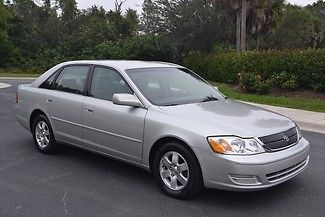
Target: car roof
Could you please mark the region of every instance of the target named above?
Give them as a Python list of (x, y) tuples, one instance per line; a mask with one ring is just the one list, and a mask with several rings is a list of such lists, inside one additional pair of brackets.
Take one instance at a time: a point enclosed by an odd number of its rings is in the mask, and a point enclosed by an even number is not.
[(98, 65), (107, 66), (120, 70), (135, 69), (140, 68), (144, 68), (163, 67), (180, 67), (182, 66), (176, 64), (164, 62), (152, 61), (145, 61), (127, 60), (81, 60), (77, 61), (73, 61), (65, 62), (64, 65), (77, 64), (91, 64)]
[(91, 64), (111, 67), (120, 71), (123, 71), (129, 69), (150, 68), (160, 68), (164, 67), (175, 68), (175, 67), (180, 68), (184, 68), (181, 66), (176, 64), (164, 62), (152, 61), (146, 61), (126, 60), (80, 60), (76, 61), (72, 61), (64, 62), (53, 67), (43, 74), (31, 84), (32, 86), (37, 87), (43, 83), (49, 76), (62, 67), (70, 65), (87, 64), (91, 65)]

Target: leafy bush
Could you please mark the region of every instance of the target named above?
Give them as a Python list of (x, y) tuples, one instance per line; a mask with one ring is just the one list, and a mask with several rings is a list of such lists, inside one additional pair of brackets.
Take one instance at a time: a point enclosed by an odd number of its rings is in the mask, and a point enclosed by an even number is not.
[[(256, 51), (246, 52), (239, 54), (233, 52), (231, 53), (204, 54), (198, 53), (192, 53), (187, 56), (184, 61), (184, 65), (192, 69), (202, 76), (206, 79), (219, 82), (245, 85), (255, 83), (252, 90), (246, 90), (252, 92), (264, 92), (266, 87), (277, 89), (293, 90), (298, 89), (307, 89), (315, 91), (325, 91), (325, 49), (308, 49), (306, 50), (272, 50), (260, 52)], [(242, 76), (237, 76), (240, 72)]]
[(214, 44), (213, 48), (213, 52), (216, 53), (234, 52), (237, 49), (234, 47), (235, 46), (229, 43), (217, 43), (215, 44)]
[(271, 81), (274, 86), (285, 90), (294, 90), (298, 88), (298, 77), (295, 75), (290, 74), (285, 71), (277, 74), (275, 74), (271, 77)]
[(248, 92), (253, 93), (265, 94), (270, 92), (270, 90), (271, 86), (269, 81), (263, 81), (260, 75), (258, 75), (250, 73), (245, 73), (243, 74), (239, 73), (239, 83), (242, 89)]
[(208, 73), (207, 66), (207, 62), (205, 62), (209, 60), (206, 55), (199, 52), (192, 52), (185, 58), (183, 64), (185, 65), (189, 68), (197, 73), (201, 76), (205, 78), (209, 78), (210, 76)]

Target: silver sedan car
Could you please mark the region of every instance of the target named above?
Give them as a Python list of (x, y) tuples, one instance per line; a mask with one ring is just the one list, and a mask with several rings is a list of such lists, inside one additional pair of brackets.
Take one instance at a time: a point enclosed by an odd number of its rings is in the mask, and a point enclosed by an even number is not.
[(195, 73), (181, 66), (169, 63), (136, 61), (74, 61), (60, 64), (49, 70), (32, 83), (19, 86), (17, 94), (16, 115), (18, 122), (32, 133), (35, 145), (40, 152), (47, 154), (54, 152), (60, 143), (72, 145), (136, 165), (150, 171), (166, 194), (178, 198), (187, 198), (197, 193), (204, 187), (231, 190), (256, 190), (268, 188), (288, 180), (300, 173), (306, 168), (309, 160), (309, 142), (303, 137), (297, 125), (290, 119), (270, 111), (229, 99)]

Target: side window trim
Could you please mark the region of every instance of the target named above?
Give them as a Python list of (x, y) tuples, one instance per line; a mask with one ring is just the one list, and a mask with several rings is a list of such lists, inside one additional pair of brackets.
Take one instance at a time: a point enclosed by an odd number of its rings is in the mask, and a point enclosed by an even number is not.
[(91, 68), (92, 65), (90, 64), (70, 64), (68, 65), (63, 66), (55, 72), (57, 73), (55, 77), (55, 78), (52, 83), (51, 86), (51, 90), (62, 91), (60, 92), (64, 92), (66, 91), (56, 90), (54, 86), (54, 85), (56, 82), (58, 78), (64, 69), (69, 67), (80, 66), (87, 66), (88, 68), (88, 69), (85, 85), (84, 89), (82, 94), (74, 93), (71, 94), (85, 95), (87, 88), (87, 83)]
[(87, 75), (85, 84), (84, 88), (84, 92), (83, 95), (85, 96), (89, 96), (90, 92), (90, 89), (93, 75), (94, 65), (90, 64), (89, 67), (89, 69)]
[(91, 87), (93, 78), (93, 74), (96, 66), (92, 64), (91, 66), (90, 64), (90, 68), (86, 82), (85, 89), (86, 87), (85, 96), (91, 97), (90, 91), (91, 93)]

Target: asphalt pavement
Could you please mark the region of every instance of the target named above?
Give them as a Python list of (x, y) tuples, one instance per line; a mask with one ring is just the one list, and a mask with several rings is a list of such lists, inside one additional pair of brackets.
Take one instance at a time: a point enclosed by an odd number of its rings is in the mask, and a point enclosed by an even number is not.
[(42, 155), (34, 147), (31, 134), (16, 123), (14, 113), (15, 93), (19, 83), (28, 83), (30, 80), (0, 80), (13, 86), (0, 90), (0, 217), (15, 216), (37, 217), (58, 216), (92, 216), (188, 216), (223, 216), (259, 217), (278, 216), (289, 217), (293, 216), (320, 217), (325, 217), (325, 134), (303, 131), (304, 136), (311, 142), (311, 157), (309, 166), (304, 172), (287, 182), (266, 190), (255, 192), (234, 192), (206, 189), (198, 196), (190, 200), (184, 201), (170, 198), (162, 193), (149, 173), (143, 170), (124, 163), (64, 145), (56, 155)]

